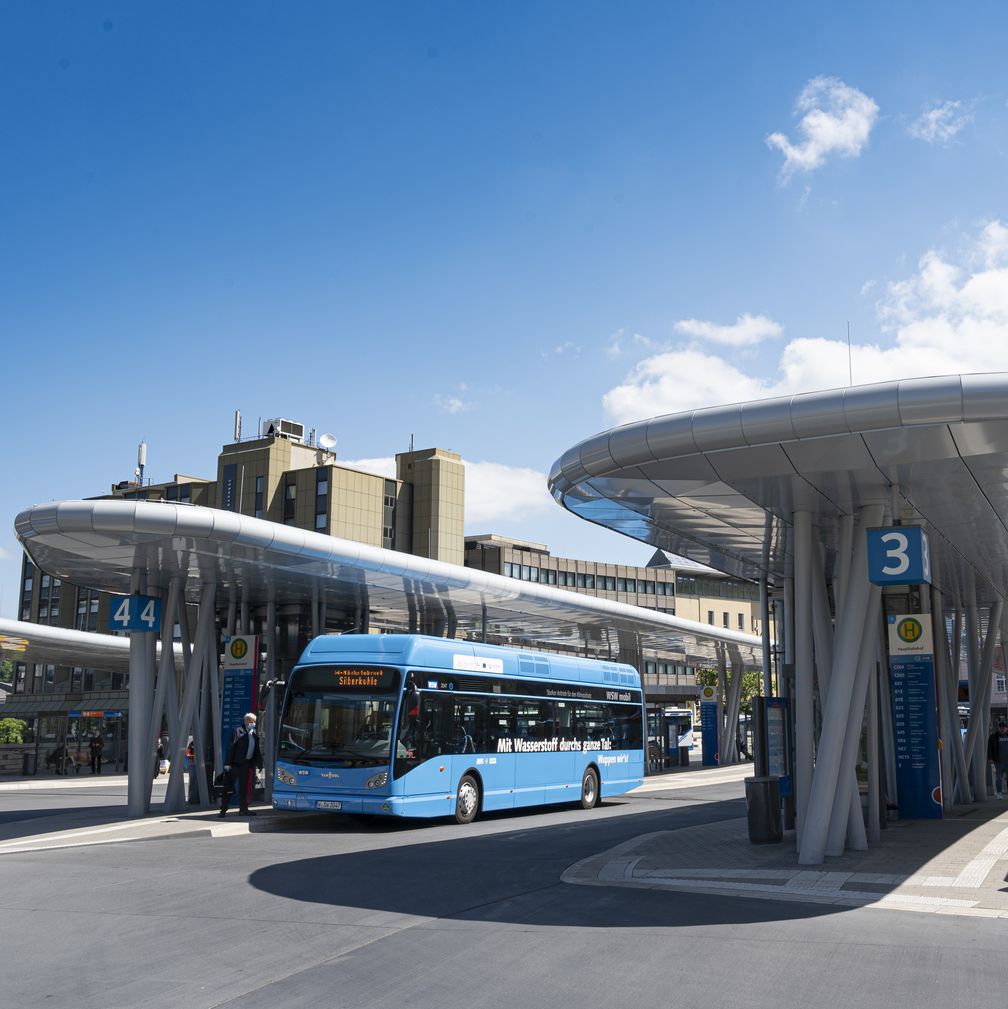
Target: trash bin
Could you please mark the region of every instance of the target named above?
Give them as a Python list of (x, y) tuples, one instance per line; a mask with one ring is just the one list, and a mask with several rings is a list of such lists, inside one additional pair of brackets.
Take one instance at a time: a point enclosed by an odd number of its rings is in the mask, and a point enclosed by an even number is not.
[(23, 755), (22, 768), (22, 775), (35, 775), (37, 772), (37, 754), (27, 750)]
[(750, 842), (754, 844), (780, 842), (782, 838), (781, 803), (779, 778), (775, 776), (746, 777), (745, 783), (748, 829)]

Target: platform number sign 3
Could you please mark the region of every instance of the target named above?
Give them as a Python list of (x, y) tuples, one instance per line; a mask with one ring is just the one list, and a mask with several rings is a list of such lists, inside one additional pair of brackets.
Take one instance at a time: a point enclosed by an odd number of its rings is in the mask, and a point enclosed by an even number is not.
[(112, 597), (110, 611), (109, 630), (123, 632), (143, 632), (158, 633), (161, 628), (161, 602), (159, 598), (140, 595)]
[(868, 530), (868, 558), (869, 580), (876, 584), (912, 584), (931, 583), (931, 568), (928, 536), (922, 528), (915, 526), (890, 527)]

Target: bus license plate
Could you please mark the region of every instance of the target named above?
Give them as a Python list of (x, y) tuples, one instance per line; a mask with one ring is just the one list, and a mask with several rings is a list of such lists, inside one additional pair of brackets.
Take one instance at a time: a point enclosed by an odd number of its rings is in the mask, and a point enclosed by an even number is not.
[(341, 810), (342, 806), (342, 801), (326, 800), (318, 800), (316, 803), (316, 808), (318, 809)]

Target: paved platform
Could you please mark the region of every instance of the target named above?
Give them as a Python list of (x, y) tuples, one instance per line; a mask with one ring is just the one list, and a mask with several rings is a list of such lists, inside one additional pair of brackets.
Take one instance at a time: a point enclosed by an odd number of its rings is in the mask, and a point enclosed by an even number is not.
[(569, 884), (617, 886), (876, 908), (886, 908), (943, 914), (1008, 918), (1008, 802), (995, 801), (957, 808), (943, 821), (894, 821), (883, 832), (881, 841), (864, 852), (849, 852), (813, 870), (798, 865), (793, 831), (780, 844), (750, 844), (745, 817), (680, 829), (646, 834), (571, 866), (561, 877)]

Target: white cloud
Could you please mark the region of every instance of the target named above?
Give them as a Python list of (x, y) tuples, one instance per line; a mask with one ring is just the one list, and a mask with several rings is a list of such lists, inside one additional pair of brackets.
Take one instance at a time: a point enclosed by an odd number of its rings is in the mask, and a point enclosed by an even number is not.
[(931, 144), (947, 144), (967, 125), (973, 120), (973, 114), (959, 101), (944, 101), (926, 110), (907, 128), (910, 135)]
[(467, 527), (474, 531), (488, 531), (480, 528), (501, 520), (526, 518), (535, 513), (550, 511), (555, 505), (546, 487), (546, 476), (533, 468), (513, 467), (491, 462), (466, 462), (465, 521)]
[(548, 350), (539, 352), (542, 359), (547, 361), (550, 357), (557, 356), (570, 355), (575, 357), (580, 355), (581, 347), (571, 341), (567, 341)]
[(613, 358), (619, 357), (630, 347), (652, 349), (656, 346), (655, 342), (639, 333), (628, 334), (626, 330), (621, 328), (611, 335), (605, 347), (605, 352), (608, 357)]
[(681, 320), (674, 325), (675, 330), (684, 334), (732, 346), (744, 346), (756, 344), (768, 338), (779, 337), (783, 328), (776, 322), (764, 315), (755, 316), (745, 313), (737, 318), (732, 325), (720, 325), (712, 322), (694, 319)]
[(362, 471), (385, 477), (389, 479), (394, 479), (396, 474), (395, 458), (391, 457), (386, 458), (371, 458), (356, 460), (344, 460), (338, 459), (336, 464), (348, 468)]
[[(525, 518), (531, 515), (548, 512), (555, 506), (546, 488), (546, 476), (533, 468), (509, 466), (497, 463), (464, 461), (466, 486), (465, 493), (465, 522), (468, 529), (479, 532), (489, 531), (479, 528), (499, 521)], [(339, 465), (391, 478), (395, 477), (395, 458), (372, 458), (356, 460), (339, 460)]]
[(653, 356), (638, 363), (626, 380), (603, 396), (604, 411), (617, 423), (627, 423), (641, 418), (676, 412), (700, 406), (762, 397), (763, 391), (760, 381), (747, 376), (722, 358), (695, 350), (675, 350)]
[(858, 157), (867, 142), (880, 108), (870, 97), (836, 78), (820, 76), (809, 81), (796, 101), (795, 114), (802, 116), (796, 129), (805, 139), (793, 144), (784, 133), (774, 132), (765, 139), (769, 147), (779, 149), (786, 159), (781, 170), (781, 182), (787, 182), (794, 173), (800, 171), (808, 172), (821, 167), (829, 156)]
[[(955, 258), (932, 248), (921, 257), (915, 275), (888, 285), (876, 308), (881, 334), (876, 342), (855, 343), (851, 348), (851, 362), (855, 384), (934, 375), (1008, 370), (1008, 229), (998, 220), (986, 224)], [(678, 350), (653, 356), (638, 363), (625, 380), (603, 396), (603, 408), (612, 420), (621, 424), (651, 416), (727, 403), (838, 387), (847, 383), (849, 365), (847, 339), (801, 338), (790, 341), (782, 350), (774, 374), (761, 378), (742, 372), (723, 357), (691, 350)]]
[(457, 396), (436, 394), (433, 399), (434, 405), (444, 412), (451, 414), (457, 414), (468, 411), (473, 408), (473, 404), (464, 400)]

